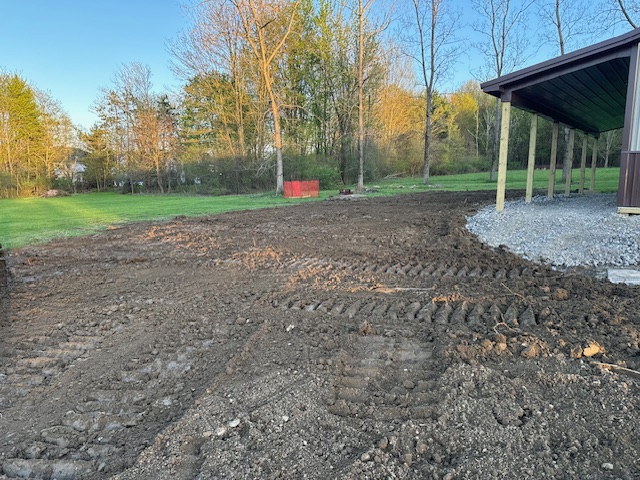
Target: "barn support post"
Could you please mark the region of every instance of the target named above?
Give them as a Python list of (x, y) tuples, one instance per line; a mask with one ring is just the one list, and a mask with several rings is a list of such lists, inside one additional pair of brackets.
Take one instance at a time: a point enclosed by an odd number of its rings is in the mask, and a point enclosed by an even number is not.
[(580, 169), (579, 188), (579, 194), (583, 194), (584, 192), (585, 175), (586, 167), (586, 163), (588, 143), (588, 137), (586, 132), (583, 138), (581, 157)]
[(526, 203), (531, 203), (533, 192), (534, 171), (535, 165), (535, 155), (537, 135), (537, 131), (538, 117), (537, 113), (533, 113), (531, 117), (530, 136), (528, 159), (528, 163), (526, 185)]
[(502, 101), (502, 113), (500, 137), (497, 189), (496, 198), (496, 211), (501, 212), (504, 208), (506, 184), (507, 164), (508, 153), (509, 131), (510, 124), (511, 102), (509, 101)]
[(572, 179), (572, 172), (574, 152), (575, 138), (575, 128), (570, 128), (569, 134), (568, 155), (567, 161), (569, 162), (569, 166), (567, 168), (567, 173), (565, 181), (565, 190), (564, 194), (566, 198), (570, 195)]
[(558, 134), (559, 132), (559, 121), (553, 121), (552, 139), (550, 160), (549, 175), (547, 198), (551, 199), (554, 197), (555, 183), (555, 176), (557, 157)]
[(591, 169), (590, 184), (589, 191), (594, 193), (595, 186), (595, 182), (596, 168), (598, 153), (599, 141), (599, 137), (594, 137), (593, 145), (592, 150)]

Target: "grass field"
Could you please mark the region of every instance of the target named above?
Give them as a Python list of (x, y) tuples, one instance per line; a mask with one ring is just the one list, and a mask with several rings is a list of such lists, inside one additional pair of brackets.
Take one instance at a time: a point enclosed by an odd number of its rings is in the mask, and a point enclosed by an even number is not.
[[(111, 225), (136, 221), (168, 219), (178, 215), (193, 216), (218, 214), (223, 212), (290, 205), (315, 199), (286, 199), (270, 194), (244, 195), (217, 197), (169, 195), (124, 195), (112, 193), (94, 193), (55, 198), (0, 199), (0, 243), (5, 248), (15, 248), (44, 242), (56, 238), (85, 235), (104, 229)], [(423, 185), (420, 178), (397, 178), (381, 181), (367, 186), (377, 191), (371, 195), (394, 195), (424, 191), (446, 190), (450, 191), (495, 190), (496, 182), (489, 182), (487, 173), (472, 174), (432, 177), (430, 185)], [(596, 176), (596, 190), (600, 192), (617, 191), (619, 168), (599, 169)], [(508, 171), (507, 189), (525, 189), (526, 171)], [(537, 194), (546, 194), (549, 171), (536, 171), (534, 186)], [(563, 192), (565, 187), (560, 181), (560, 172), (556, 173), (556, 191)], [(337, 190), (321, 192), (319, 200), (338, 194)], [(577, 188), (579, 171), (573, 171), (573, 189)], [(585, 185), (589, 185), (589, 171)]]

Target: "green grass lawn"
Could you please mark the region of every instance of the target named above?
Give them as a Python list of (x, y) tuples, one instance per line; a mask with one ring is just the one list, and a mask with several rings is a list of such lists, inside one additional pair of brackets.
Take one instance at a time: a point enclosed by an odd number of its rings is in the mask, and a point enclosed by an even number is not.
[[(210, 215), (232, 211), (291, 205), (317, 199), (286, 199), (270, 194), (260, 194), (214, 197), (210, 196), (156, 195), (124, 195), (112, 193), (94, 193), (55, 198), (0, 199), (0, 243), (5, 248), (15, 248), (44, 242), (56, 238), (85, 235), (104, 229), (111, 225), (137, 221), (166, 219), (181, 215), (189, 216)], [(487, 173), (469, 174), (432, 177), (430, 185), (423, 185), (420, 178), (398, 178), (381, 181), (367, 186), (378, 191), (372, 195), (394, 195), (424, 191), (438, 191), (495, 190), (496, 182), (489, 182)], [(599, 169), (596, 175), (596, 190), (600, 192), (614, 192), (618, 188), (619, 168)], [(507, 189), (525, 189), (526, 171), (509, 171), (507, 177)], [(534, 186), (536, 193), (546, 193), (549, 171), (536, 171)], [(563, 192), (565, 187), (560, 181), (560, 172), (556, 173), (556, 191)], [(337, 193), (337, 190), (320, 192), (319, 201)], [(574, 182), (572, 189), (577, 188), (579, 172), (574, 169), (573, 176)], [(589, 171), (585, 185), (589, 185)]]
[[(375, 184), (381, 194), (397, 194), (399, 190), (404, 190), (408, 188), (413, 191), (433, 191), (438, 190), (459, 191), (495, 190), (497, 186), (496, 182), (490, 182), (488, 172), (452, 175), (444, 176), (432, 176), (429, 185), (423, 185), (420, 178), (399, 178), (381, 181)], [(600, 193), (609, 192), (614, 192), (618, 191), (619, 168), (597, 169), (595, 180), (595, 190)], [(507, 174), (506, 189), (511, 190), (524, 190), (526, 186), (526, 170), (509, 170)], [(534, 194), (547, 194), (549, 170), (536, 170), (534, 174)], [(556, 170), (555, 179), (555, 192), (564, 193), (565, 186), (561, 179), (561, 172)], [(579, 169), (572, 169), (572, 191), (577, 189), (579, 185)], [(588, 190), (590, 179), (590, 169), (586, 170), (585, 189)]]
[[(138, 221), (168, 219), (179, 215), (192, 216), (211, 215), (224, 212), (290, 205), (316, 199), (286, 199), (270, 194), (225, 196), (141, 195), (125, 195), (113, 193), (76, 194), (68, 197), (42, 198), (0, 199), (0, 243), (5, 248), (17, 248), (22, 246), (44, 242), (56, 238), (85, 235), (104, 229), (112, 225)], [(320, 199), (328, 197), (332, 192), (321, 192)]]

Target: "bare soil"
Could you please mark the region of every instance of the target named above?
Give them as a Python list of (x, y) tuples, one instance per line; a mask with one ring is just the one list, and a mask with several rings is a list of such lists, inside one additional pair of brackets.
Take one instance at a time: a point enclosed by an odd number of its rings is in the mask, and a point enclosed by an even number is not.
[(526, 261), (504, 249), (487, 248), (465, 229), (466, 216), (493, 201), (493, 192), (479, 193), (426, 193), (399, 197), (340, 200), (152, 224), (120, 225), (98, 235), (5, 252), (9, 279), (0, 278), (0, 478), (87, 479), (341, 478), (498, 479), (525, 478), (640, 479), (640, 354), (640, 287), (610, 284), (579, 270), (562, 272)]

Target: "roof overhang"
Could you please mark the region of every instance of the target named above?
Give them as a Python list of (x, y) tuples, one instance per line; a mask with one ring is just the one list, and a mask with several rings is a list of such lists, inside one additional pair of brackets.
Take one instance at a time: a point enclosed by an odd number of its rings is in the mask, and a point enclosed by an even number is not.
[(630, 57), (640, 41), (640, 28), (628, 33), (552, 59), (483, 83), (481, 87), (484, 92), (506, 101), (510, 101), (512, 105), (578, 129), (593, 135), (623, 127), (625, 118), (630, 63)]

